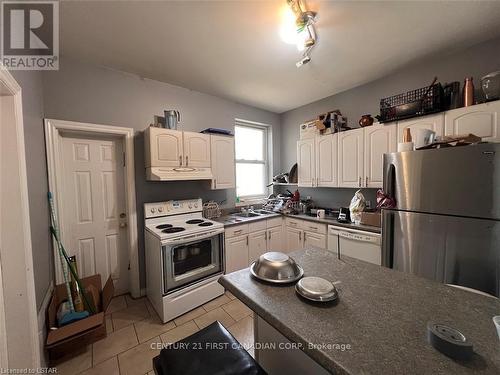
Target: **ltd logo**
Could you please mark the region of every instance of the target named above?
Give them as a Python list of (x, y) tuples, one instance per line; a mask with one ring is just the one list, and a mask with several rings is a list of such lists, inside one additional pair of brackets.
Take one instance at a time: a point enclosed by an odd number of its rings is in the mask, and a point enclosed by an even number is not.
[(14, 70), (58, 70), (59, 40), (59, 5), (57, 1), (3, 1), (1, 8), (1, 18), (2, 22), (1, 33), (1, 62), (7, 69)]

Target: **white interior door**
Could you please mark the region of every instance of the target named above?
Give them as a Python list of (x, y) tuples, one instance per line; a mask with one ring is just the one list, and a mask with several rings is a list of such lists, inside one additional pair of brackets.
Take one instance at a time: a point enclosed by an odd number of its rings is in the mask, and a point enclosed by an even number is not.
[(210, 150), (211, 146), (210, 139), (210, 135), (200, 133), (190, 132), (183, 132), (184, 142), (183, 140), (184, 148), (184, 167), (210, 167), (211, 161), (211, 155)]
[(114, 281), (116, 294), (121, 294), (128, 291), (128, 267), (129, 263), (126, 224), (126, 213), (124, 183), (123, 147), (121, 139), (105, 137), (101, 138), (71, 136), (62, 136), (62, 164), (64, 178), (62, 195), (59, 199), (63, 206), (63, 225), (62, 236), (67, 252), (71, 255), (76, 255), (79, 273), (82, 278), (99, 272), (103, 285), (110, 275)]

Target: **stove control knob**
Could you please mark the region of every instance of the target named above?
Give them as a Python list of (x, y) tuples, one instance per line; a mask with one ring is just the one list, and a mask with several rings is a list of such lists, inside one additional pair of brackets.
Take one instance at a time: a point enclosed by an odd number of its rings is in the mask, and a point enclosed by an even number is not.
[(158, 212), (161, 212), (159, 213), (163, 212), (163, 207), (159, 207), (158, 210)]
[(196, 202), (194, 205), (195, 208), (198, 208), (198, 204)]
[(156, 211), (156, 209), (155, 208), (151, 208), (150, 212), (151, 210), (151, 213), (155, 213)]
[(190, 205), (189, 203), (188, 208), (191, 209), (192, 207), (191, 203)]

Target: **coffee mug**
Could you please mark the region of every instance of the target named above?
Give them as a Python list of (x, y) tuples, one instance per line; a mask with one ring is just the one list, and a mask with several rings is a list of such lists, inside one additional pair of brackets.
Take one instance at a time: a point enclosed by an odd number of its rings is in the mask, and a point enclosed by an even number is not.
[(318, 209), (316, 214), (317, 218), (321, 219), (324, 218), (325, 218), (325, 210), (323, 209)]
[(415, 133), (414, 140), (414, 145), (416, 149), (423, 147), (430, 144), (434, 142), (436, 134), (434, 131), (427, 129), (416, 129), (412, 131)]

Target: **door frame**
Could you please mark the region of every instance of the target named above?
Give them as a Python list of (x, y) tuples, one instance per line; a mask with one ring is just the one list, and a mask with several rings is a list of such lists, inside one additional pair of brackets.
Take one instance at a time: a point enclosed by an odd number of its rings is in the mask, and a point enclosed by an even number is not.
[[(124, 127), (51, 119), (44, 119), (45, 131), (49, 189), (52, 193), (54, 198), (54, 208), (57, 218), (62, 217), (64, 203), (59, 198), (58, 193), (62, 191), (61, 182), (63, 178), (61, 160), (62, 154), (61, 133), (73, 133), (77, 135), (104, 136), (113, 136), (122, 138), (125, 155), (125, 187), (126, 209), (128, 220), (127, 230), (129, 247), (128, 252), (130, 263), (129, 285), (131, 294), (135, 299), (141, 296), (139, 268), (137, 215), (135, 184), (134, 147), (134, 129)], [(56, 280), (62, 280), (61, 266), (58, 261), (57, 245), (53, 241), (54, 267), (56, 275)], [(59, 222), (61, 237), (64, 241), (64, 223)]]
[[(3, 286), (5, 273), (0, 269), (0, 333), (0, 362), (2, 367), (23, 363), (28, 367), (36, 368), (40, 366), (41, 361), (35, 288), (30, 221), (28, 189), (26, 165), (26, 157), (22, 100), (22, 90), (20, 86), (8, 70), (0, 64), (0, 84), (7, 92), (7, 96), (13, 96), (14, 123), (10, 124), (2, 124), (2, 127), (15, 126), (17, 154), (12, 156), (12, 163), (16, 163), (19, 175), (20, 201), (11, 202), (20, 213), (22, 223), (17, 223), (23, 230), (22, 240), (24, 245), (15, 257), (10, 256), (7, 267), (16, 269), (20, 272), (25, 271), (25, 278), (21, 278), (23, 284), (14, 290), (7, 289)], [(8, 342), (11, 337), (23, 337), (28, 342), (23, 344), (27, 351), (21, 353), (14, 348), (9, 349)], [(27, 311), (28, 321), (14, 318), (15, 312), (21, 308)], [(0, 258), (0, 267), (5, 267), (5, 258), (2, 262), (1, 255)], [(28, 353), (31, 358), (18, 358)], [(3, 246), (0, 238), (0, 256), (2, 251)], [(3, 133), (0, 129), (0, 137)], [(5, 312), (11, 310), (9, 314)]]

